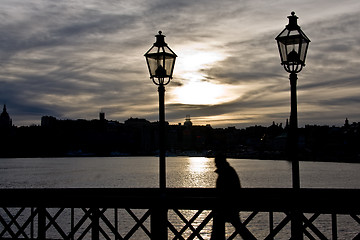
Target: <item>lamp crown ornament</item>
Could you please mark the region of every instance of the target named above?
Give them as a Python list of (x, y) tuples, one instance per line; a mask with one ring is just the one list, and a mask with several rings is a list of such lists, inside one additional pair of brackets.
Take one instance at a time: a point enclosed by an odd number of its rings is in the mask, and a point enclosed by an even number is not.
[(165, 35), (162, 35), (162, 31), (157, 32), (160, 34), (156, 35), (155, 34), (156, 40), (157, 41), (153, 44), (158, 47), (167, 46), (167, 44), (165, 42)]
[(295, 30), (299, 28), (300, 28), (297, 23), (297, 21), (298, 17), (296, 16), (294, 11), (292, 11), (291, 14), (291, 16), (288, 16), (289, 22), (289, 24), (285, 27), (290, 30)]

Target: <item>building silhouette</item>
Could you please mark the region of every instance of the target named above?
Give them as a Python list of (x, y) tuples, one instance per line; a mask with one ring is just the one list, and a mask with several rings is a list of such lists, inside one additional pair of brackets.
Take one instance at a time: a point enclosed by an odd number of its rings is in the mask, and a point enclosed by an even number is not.
[[(117, 121), (107, 120), (104, 112), (99, 112), (99, 118), (91, 120), (79, 119), (75, 120), (67, 119), (62, 120), (52, 116), (42, 116), (40, 126), (35, 125), (19, 127), (13, 125), (5, 104), (0, 117), (0, 157), (44, 157), (67, 156), (121, 156), (125, 155), (138, 156), (144, 155), (153, 156), (158, 154), (159, 134), (159, 122), (151, 122), (142, 118), (130, 118), (122, 123)], [(267, 127), (254, 125), (243, 129), (238, 129), (234, 127), (220, 128), (214, 128), (210, 125), (195, 125), (191, 120), (190, 115), (186, 115), (184, 123), (174, 124), (165, 123), (167, 154), (172, 155), (205, 156), (211, 156), (218, 151), (226, 152), (228, 157), (241, 158), (272, 159), (286, 159), (288, 128), (287, 124), (283, 126), (274, 122)], [(299, 129), (299, 151), (300, 159), (304, 161), (335, 161), (360, 162), (360, 123), (352, 123), (346, 118), (343, 127), (308, 125)]]
[(9, 115), (6, 108), (6, 106), (4, 103), (2, 114), (1, 112), (0, 119), (0, 128), (8, 128), (12, 127), (12, 120)]

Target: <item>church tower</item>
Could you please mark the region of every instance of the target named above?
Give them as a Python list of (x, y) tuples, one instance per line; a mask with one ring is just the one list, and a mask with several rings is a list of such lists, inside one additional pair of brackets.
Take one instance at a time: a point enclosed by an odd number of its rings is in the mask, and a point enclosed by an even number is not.
[(8, 128), (12, 126), (12, 120), (9, 115), (6, 108), (6, 106), (4, 103), (3, 111), (0, 116), (0, 128)]

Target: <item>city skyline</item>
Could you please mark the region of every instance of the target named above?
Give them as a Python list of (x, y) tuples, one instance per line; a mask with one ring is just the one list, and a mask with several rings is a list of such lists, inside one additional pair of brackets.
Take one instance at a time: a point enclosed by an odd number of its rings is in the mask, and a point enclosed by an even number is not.
[(15, 126), (39, 124), (42, 116), (48, 115), (63, 119), (95, 119), (99, 111), (106, 112), (108, 119), (122, 122), (131, 117), (139, 117), (154, 121), (158, 121), (158, 104), (157, 87), (151, 83), (143, 54), (153, 45), (158, 30), (163, 31), (167, 43), (178, 56), (175, 65), (173, 81), (165, 88), (166, 121), (173, 125), (183, 121), (185, 116), (190, 115), (193, 122), (199, 125), (210, 124), (214, 127), (234, 126), (241, 128), (252, 125), (270, 125), (273, 121), (284, 124), (290, 113), (290, 89), (288, 75), (281, 66), (275, 38), (286, 25), (291, 11), (295, 11), (301, 28), (311, 40), (305, 67), (298, 77), (298, 107), (299, 127), (309, 124), (342, 126), (346, 117), (352, 122), (360, 122), (359, 102), (360, 75), (357, 71), (360, 36), (356, 33), (360, 26), (358, 18), (360, 1), (304, 1), (300, 3), (293, 1), (280, 1), (268, 3), (261, 1), (167, 1), (163, 0), (147, 2), (139, 1), (73, 1), (51, 2), (34, 0), (25, 2), (4, 0), (0, 12), (0, 104), (6, 104)]
[[(45, 115), (40, 118), (39, 124), (34, 124), (18, 126), (12, 123), (14, 121), (9, 113), (8, 115), (6, 104), (4, 104), (3, 107), (2, 115), (6, 116), (5, 121), (7, 126), (20, 127), (37, 126), (41, 126), (43, 122), (42, 119), (45, 118), (51, 118), (55, 120), (62, 121), (94, 121), (98, 120), (102, 121), (122, 123), (121, 121), (114, 119), (107, 119), (105, 112), (101, 111), (98, 114), (97, 118), (93, 118), (89, 119), (83, 118), (72, 119), (68, 118), (60, 118), (56, 116)], [(172, 123), (165, 121), (170, 125), (178, 125), (178, 126), (191, 124), (191, 126), (207, 126), (217, 128), (232, 128), (237, 126), (232, 125), (226, 126), (214, 126), (210, 123), (204, 124), (199, 124), (192, 121), (191, 115), (186, 115), (182, 120), (176, 123)], [(282, 121), (276, 122), (274, 121), (260, 125), (255, 124), (253, 125), (250, 124), (245, 126), (239, 127), (239, 129), (244, 128), (257, 126), (260, 127), (268, 127), (276, 125), (284, 128), (289, 124), (289, 119), (285, 119), (282, 123)], [(347, 125), (360, 123), (360, 122), (356, 122), (352, 121), (345, 117), (342, 124), (335, 125), (323, 124), (322, 126), (342, 127)], [(134, 120), (145, 121), (150, 123), (154, 123), (158, 122), (158, 119), (153, 121), (147, 119), (140, 116), (132, 116), (122, 122), (124, 123), (130, 120)], [(307, 126), (317, 126), (317, 124), (307, 124)]]

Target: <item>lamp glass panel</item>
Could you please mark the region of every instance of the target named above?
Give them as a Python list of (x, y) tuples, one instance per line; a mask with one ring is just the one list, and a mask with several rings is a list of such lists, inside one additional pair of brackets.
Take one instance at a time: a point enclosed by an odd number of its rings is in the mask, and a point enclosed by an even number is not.
[(304, 40), (300, 46), (300, 57), (301, 61), (305, 62), (306, 54), (308, 46), (309, 43), (305, 41)]
[(172, 76), (172, 72), (174, 64), (175, 58), (170, 57), (172, 58), (166, 58), (165, 61), (165, 65), (166, 75), (170, 77)]
[(281, 42), (278, 42), (280, 52), (281, 60), (282, 62), (287, 61), (287, 50), (286, 45)]
[(155, 72), (158, 66), (158, 62), (159, 62), (157, 58), (149, 57), (147, 57), (147, 59), (149, 67), (151, 77), (155, 76)]

